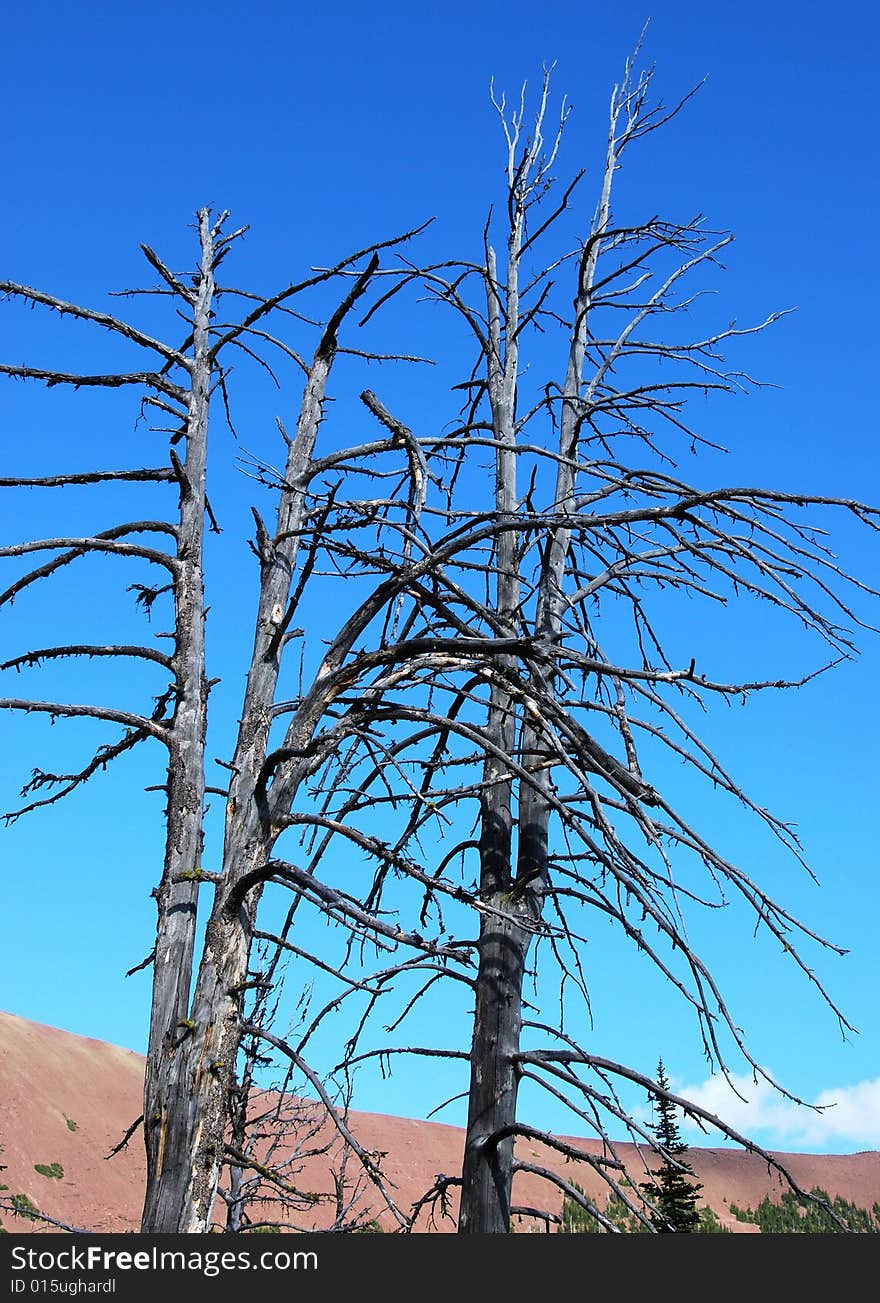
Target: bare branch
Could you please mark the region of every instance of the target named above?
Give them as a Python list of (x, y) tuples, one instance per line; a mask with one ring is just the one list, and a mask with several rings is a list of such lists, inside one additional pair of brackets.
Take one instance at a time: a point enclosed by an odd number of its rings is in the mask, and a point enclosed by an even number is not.
[(159, 353), (168, 362), (172, 362), (186, 370), (191, 366), (189, 360), (176, 350), (137, 330), (129, 324), (108, 314), (80, 307), (30, 287), (7, 281), (0, 281), (0, 293), (51, 308), (62, 316), (68, 315), (97, 324), (110, 331), (121, 335), (137, 345)]
[(89, 472), (31, 478), (0, 478), (0, 487), (55, 487), (71, 485), (84, 485), (102, 482), (119, 481), (144, 482), (155, 481), (170, 481), (174, 479), (173, 471), (167, 468), (153, 468), (129, 470)]

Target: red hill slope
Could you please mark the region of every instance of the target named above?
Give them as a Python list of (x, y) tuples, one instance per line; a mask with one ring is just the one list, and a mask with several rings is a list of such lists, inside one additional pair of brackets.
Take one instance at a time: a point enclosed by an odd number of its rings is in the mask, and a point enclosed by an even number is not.
[[(65, 1223), (102, 1233), (137, 1230), (143, 1190), (144, 1164), (140, 1132), (115, 1158), (105, 1158), (141, 1111), (142, 1057), (130, 1051), (0, 1012), (0, 1161), (7, 1169), (0, 1175), (11, 1193), (25, 1193), (40, 1209)], [(349, 1125), (365, 1149), (383, 1152), (382, 1169), (393, 1189), (395, 1203), (407, 1212), (440, 1172), (455, 1174), (460, 1168), (462, 1130), (439, 1123), (353, 1112)], [(759, 1158), (735, 1150), (693, 1148), (688, 1153), (707, 1202), (733, 1230), (753, 1230), (730, 1219), (725, 1205), (756, 1206), (766, 1194), (777, 1197), (783, 1188), (780, 1178)], [(802, 1188), (821, 1187), (867, 1208), (880, 1198), (880, 1152), (866, 1152), (847, 1155), (784, 1154), (783, 1161)], [(525, 1141), (517, 1150), (518, 1158), (551, 1168), (597, 1195), (601, 1186), (588, 1170), (582, 1175), (549, 1152)], [(332, 1188), (327, 1158), (311, 1159), (297, 1177), (298, 1187), (326, 1192)], [(517, 1204), (547, 1207), (547, 1185), (529, 1174), (518, 1176), (515, 1197)], [(358, 1208), (392, 1226), (372, 1188), (363, 1193)], [(6, 1215), (3, 1219), (7, 1229), (17, 1232), (47, 1229)], [(453, 1231), (454, 1221), (439, 1217), (435, 1226), (422, 1214), (418, 1229)], [(327, 1224), (325, 1206), (319, 1204), (311, 1225)], [(621, 1144), (622, 1157), (632, 1157), (632, 1146)], [(311, 1224), (299, 1217), (300, 1228)]]

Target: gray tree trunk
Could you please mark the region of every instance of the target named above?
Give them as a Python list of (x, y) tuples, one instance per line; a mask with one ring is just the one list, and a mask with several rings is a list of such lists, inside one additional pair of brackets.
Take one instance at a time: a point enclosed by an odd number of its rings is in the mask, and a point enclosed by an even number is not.
[(176, 621), (174, 667), (176, 698), (167, 781), (167, 837), (163, 877), (156, 894), (158, 912), (150, 1028), (144, 1089), (144, 1123), (147, 1169), (143, 1230), (165, 1229), (159, 1213), (169, 1169), (175, 1161), (174, 1126), (180, 1083), (179, 1047), (187, 1031), (203, 838), (207, 689), (205, 667), (203, 544), (205, 515), (208, 420), (212, 367), (209, 330), (214, 289), (212, 232), (208, 212), (200, 213), (201, 272), (194, 306), (191, 387), (186, 429), (186, 458), (180, 472), (180, 506), (175, 597)]
[[(279, 673), (312, 454), (322, 417), (328, 377), (337, 351), (337, 331), (345, 315), (364, 292), (379, 262), (375, 255), (326, 326), (308, 374), (295, 435), (290, 441), (274, 536), (257, 516), (257, 549), (260, 565), (260, 588), (254, 640), (228, 794), (222, 865), (188, 1017), (175, 1017), (157, 1050), (159, 1090), (152, 1089), (145, 1115), (151, 1170), (142, 1224), (144, 1233), (203, 1233), (209, 1229), (227, 1139), (230, 1091), (240, 1040), (243, 990), (247, 981), (255, 916), (269, 858), (300, 784), (313, 763), (302, 756), (322, 717), (329, 678), (326, 661), (287, 730), (285, 760), (266, 772), (269, 731)], [(337, 650), (343, 657), (363, 626), (356, 619)], [(181, 994), (174, 1010), (187, 1007)], [(363, 621), (368, 624), (373, 608), (368, 608)]]
[[(521, 992), (527, 942), (512, 916), (508, 921), (493, 914), (482, 916), (471, 1061), (468, 1122), (463, 1163), (459, 1233), (506, 1232), (509, 1228), (513, 1138), (494, 1143), (490, 1137), (515, 1121), (518, 1079), (514, 1056), (519, 1048), (521, 1021)], [(487, 367), (496, 449), (495, 511), (499, 520), (510, 519), (517, 510), (515, 431), (517, 347), (516, 343), (518, 252), (522, 236), (521, 221), (516, 221), (510, 235), (505, 302), (498, 284), (494, 250), (487, 249), (486, 280), (489, 325)], [(486, 731), (492, 747), (485, 764), (480, 827), (480, 896), (487, 903), (506, 911), (511, 909), (513, 838), (513, 786), (506, 758), (514, 755), (517, 725), (515, 706), (501, 678), (492, 683)], [(496, 611), (505, 634), (516, 637), (520, 587), (514, 530), (502, 529), (495, 541)], [(510, 664), (510, 657), (499, 657), (500, 669)]]
[[(510, 922), (482, 916), (467, 1130), (459, 1227), (461, 1233), (507, 1233), (509, 1229), (515, 1139), (507, 1132), (516, 1125), (523, 978), (530, 941), (541, 918), (548, 871), (548, 843), (551, 812), (549, 776), (539, 765), (542, 743), (539, 726), (526, 717), (518, 722), (509, 694), (499, 684), (493, 685), (487, 732), (490, 740), (503, 755), (513, 757), (519, 730), (519, 757), (532, 780), (518, 781), (514, 816), (514, 786), (495, 757), (487, 760), (481, 830), (481, 897), (511, 915)], [(517, 376), (520, 317), (519, 279), (526, 215), (533, 190), (541, 184), (545, 166), (539, 155), (547, 82), (534, 134), (520, 158), (516, 154), (519, 128), (507, 136), (510, 227), (505, 287), (498, 286), (493, 250), (487, 249), (488, 330), (486, 360), (494, 435), (497, 441), (495, 509), (499, 523), (517, 512)], [(563, 395), (554, 511), (571, 510), (580, 415), (580, 395), (591, 292), (595, 274), (598, 240), (593, 240), (582, 259)], [(544, 560), (538, 588), (535, 633), (550, 645), (559, 637), (564, 601), (562, 586), (570, 543), (570, 530), (556, 528), (545, 539)], [(521, 630), (519, 561), (515, 532), (505, 529), (496, 540), (497, 612), (514, 638)], [(615, 160), (610, 142), (595, 230), (606, 229)], [(490, 1140), (498, 1132), (506, 1138)]]

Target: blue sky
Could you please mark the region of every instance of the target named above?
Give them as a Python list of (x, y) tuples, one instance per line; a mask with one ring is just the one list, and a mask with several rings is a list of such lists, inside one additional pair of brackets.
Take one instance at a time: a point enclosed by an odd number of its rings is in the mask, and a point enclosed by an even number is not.
[[(736, 234), (718, 301), (722, 319), (758, 320), (779, 307), (798, 311), (748, 347), (749, 368), (777, 386), (707, 413), (731, 454), (717, 463), (718, 477), (880, 501), (875, 337), (878, 115), (874, 89), (880, 24), (868, 4), (750, 3), (713, 6), (484, 3), (438, 6), (253, 4), (247, 12), (222, 0), (210, 10), (159, 4), (6, 5), (3, 21), (4, 188), (0, 197), (0, 277), (37, 285), (63, 297), (103, 307), (106, 291), (143, 280), (137, 244), (144, 239), (175, 265), (191, 260), (191, 216), (202, 203), (228, 209), (252, 230), (237, 252), (237, 283), (268, 290), (312, 266), (434, 216), (430, 249), (473, 253), (501, 178), (498, 124), (487, 98), (490, 79), (513, 95), (555, 59), (554, 88), (574, 105), (559, 172), (599, 168), (609, 91), (646, 18), (652, 17), (644, 52), (669, 103), (707, 75), (706, 84), (679, 120), (649, 144), (624, 178), (628, 197), (680, 217), (698, 211)], [(759, 1059), (809, 1102), (838, 1102), (822, 1119), (789, 1110), (753, 1088), (741, 1124), (775, 1147), (842, 1151), (880, 1147), (880, 1025), (876, 1002), (880, 893), (874, 821), (880, 641), (864, 632), (861, 658), (787, 699), (761, 699), (712, 723), (713, 737), (761, 800), (797, 823), (821, 883), (819, 890), (723, 810), (714, 827), (745, 855), (761, 858), (778, 894), (850, 952), (843, 960), (817, 958), (817, 970), (860, 1033), (844, 1043), (834, 1021), (773, 956), (724, 923), (708, 940)], [(146, 766), (125, 762), (64, 804), (0, 831), (5, 917), (0, 1008), (141, 1050), (147, 1033), (148, 978), (121, 976), (150, 949), (151, 888), (161, 862), (160, 799), (141, 790), (161, 775), (158, 750)], [(61, 395), (8, 384), (0, 388), (3, 474), (38, 473), (120, 460), (111, 417), (132, 421), (123, 400), (88, 409)], [(636, 1057), (649, 1070), (661, 1053), (672, 1082), (716, 1098), (689, 1025), (642, 973), (626, 971), (604, 990), (601, 1054)], [(0, 807), (8, 809), (34, 765), (56, 769), (101, 740), (99, 729), (4, 718), (0, 720)], [(100, 589), (100, 570), (0, 615), (2, 660), (59, 626), (87, 629)], [(88, 335), (6, 309), (0, 312), (0, 359), (89, 366)], [(53, 532), (64, 513), (111, 523), (114, 508), (2, 491), (3, 544)], [(230, 590), (246, 594), (249, 482), (231, 474), (219, 480)], [(390, 1081), (363, 1076), (357, 1105), (422, 1116), (444, 1096), (438, 1083), (397, 1071)], [(838, 538), (843, 559), (872, 579), (879, 551), (846, 525)], [(215, 654), (232, 668), (217, 722), (235, 718), (234, 618), (218, 632)], [(818, 649), (781, 634), (765, 649), (799, 672), (817, 662)], [(272, 426), (272, 395), (260, 390), (241, 440), (253, 447)], [(130, 608), (123, 602), (100, 611), (107, 628), (130, 629)], [(742, 625), (743, 654), (764, 651), (762, 627)], [(454, 1039), (456, 1011), (438, 1013)]]

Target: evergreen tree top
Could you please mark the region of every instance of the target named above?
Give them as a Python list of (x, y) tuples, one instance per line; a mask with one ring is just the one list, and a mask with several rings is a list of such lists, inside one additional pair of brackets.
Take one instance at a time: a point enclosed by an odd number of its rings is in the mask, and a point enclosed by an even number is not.
[(702, 1185), (687, 1178), (695, 1176), (693, 1169), (686, 1159), (688, 1147), (681, 1136), (676, 1115), (676, 1107), (668, 1097), (669, 1085), (661, 1059), (658, 1063), (656, 1082), (657, 1092), (648, 1092), (654, 1111), (654, 1121), (651, 1127), (655, 1148), (661, 1159), (660, 1166), (651, 1169), (652, 1181), (641, 1184), (640, 1189), (654, 1207), (650, 1214), (652, 1223), (659, 1232), (694, 1232), (699, 1224), (698, 1200)]

